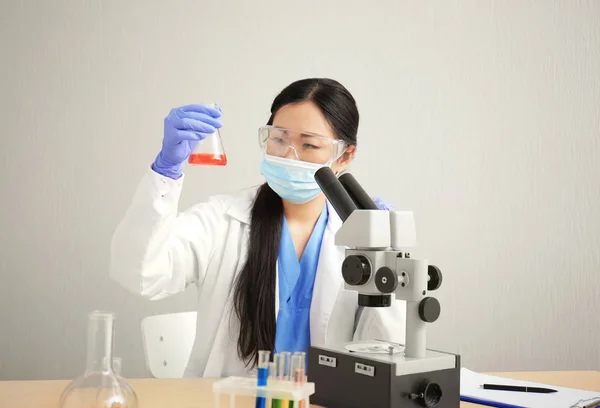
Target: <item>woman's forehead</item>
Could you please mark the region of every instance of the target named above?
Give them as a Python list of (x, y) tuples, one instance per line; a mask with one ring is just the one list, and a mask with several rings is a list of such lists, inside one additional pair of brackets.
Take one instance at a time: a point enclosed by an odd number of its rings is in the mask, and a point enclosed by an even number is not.
[(311, 133), (331, 138), (336, 138), (333, 130), (317, 106), (311, 102), (301, 102), (294, 104), (286, 105), (279, 109), (274, 117), (273, 122), (274, 126), (301, 132)]

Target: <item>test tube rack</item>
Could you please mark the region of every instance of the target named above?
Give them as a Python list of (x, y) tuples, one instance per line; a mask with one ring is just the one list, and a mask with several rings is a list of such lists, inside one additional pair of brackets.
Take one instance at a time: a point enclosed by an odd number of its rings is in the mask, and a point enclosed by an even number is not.
[(301, 401), (305, 407), (309, 407), (309, 397), (315, 393), (315, 384), (310, 382), (299, 384), (290, 381), (275, 379), (269, 379), (267, 386), (258, 386), (256, 378), (250, 377), (238, 377), (232, 376), (218, 381), (213, 384), (214, 404), (214, 408), (220, 408), (221, 395), (229, 395), (230, 399), (230, 408), (235, 408), (235, 396), (246, 397), (255, 397), (269, 399), (287, 400), (294, 403), (296, 408)]

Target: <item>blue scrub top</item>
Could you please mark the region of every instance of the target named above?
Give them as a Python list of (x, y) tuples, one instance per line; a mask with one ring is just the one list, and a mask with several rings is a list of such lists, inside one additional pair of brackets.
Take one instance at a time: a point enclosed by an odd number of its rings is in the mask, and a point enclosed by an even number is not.
[(314, 228), (300, 260), (297, 257), (286, 219), (283, 216), (283, 224), (278, 259), (279, 297), (279, 308), (276, 323), (275, 353), (285, 352), (285, 351), (293, 353), (299, 351), (307, 353), (310, 345), (310, 310), (314, 284), (322, 241), (328, 218), (327, 206), (326, 205)]

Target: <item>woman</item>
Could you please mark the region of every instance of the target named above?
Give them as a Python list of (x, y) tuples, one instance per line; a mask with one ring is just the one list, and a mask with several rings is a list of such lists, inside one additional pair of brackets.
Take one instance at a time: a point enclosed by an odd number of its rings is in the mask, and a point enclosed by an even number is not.
[(178, 215), (178, 204), (183, 182), (182, 166), (197, 142), (221, 126), (221, 110), (202, 105), (192, 105), (172, 110), (165, 120), (163, 147), (138, 187), (131, 205), (114, 235), (111, 248), (110, 276), (128, 289), (151, 299), (160, 299), (180, 292), (193, 284), (198, 290), (197, 334), (185, 376), (211, 376), (245, 375), (254, 368), (258, 350), (307, 352), (309, 346), (373, 339), (404, 341), (404, 302), (396, 301), (391, 308), (358, 309), (356, 292), (345, 290), (341, 270), (345, 249), (334, 245), (334, 235), (342, 223), (314, 180), (315, 170), (328, 165), (337, 174), (347, 168), (355, 155), (359, 115), (354, 98), (342, 85), (332, 79), (305, 79), (290, 84), (274, 99), (268, 124), (259, 130), (259, 139), (264, 158), (260, 169), (267, 182), (259, 187), (246, 190), (234, 195), (216, 196)]

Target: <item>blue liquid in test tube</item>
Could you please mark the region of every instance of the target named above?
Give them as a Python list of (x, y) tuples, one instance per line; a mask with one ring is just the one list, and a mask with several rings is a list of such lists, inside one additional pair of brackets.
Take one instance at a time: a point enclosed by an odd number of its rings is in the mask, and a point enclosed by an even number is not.
[[(258, 367), (257, 386), (261, 387), (267, 385), (269, 374), (269, 369), (270, 351), (259, 351), (258, 360)], [(257, 396), (256, 401), (256, 408), (266, 408), (266, 404), (267, 400), (265, 397), (261, 397)]]

